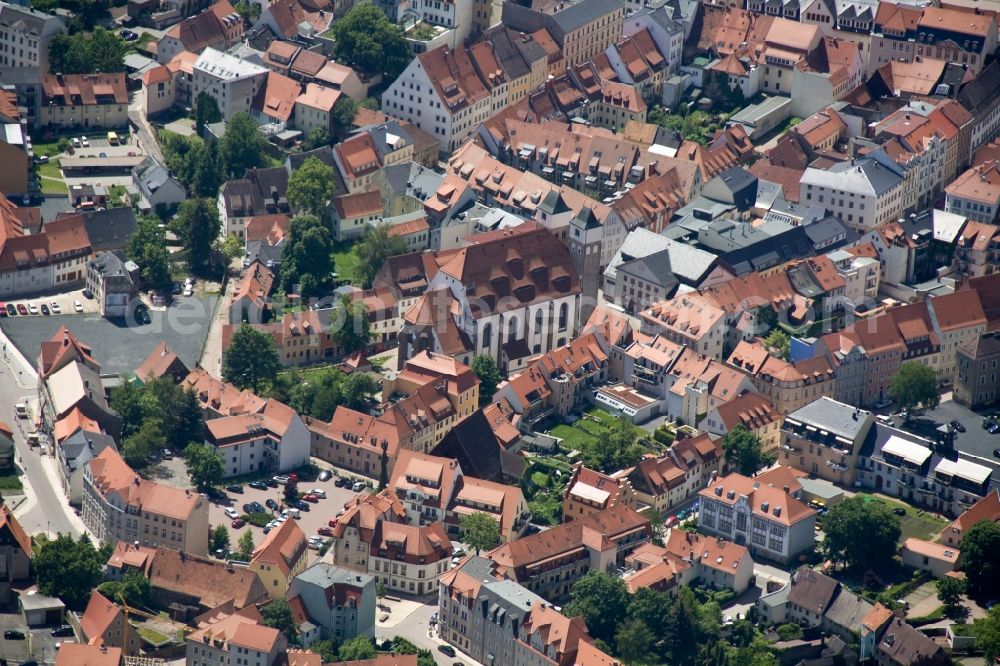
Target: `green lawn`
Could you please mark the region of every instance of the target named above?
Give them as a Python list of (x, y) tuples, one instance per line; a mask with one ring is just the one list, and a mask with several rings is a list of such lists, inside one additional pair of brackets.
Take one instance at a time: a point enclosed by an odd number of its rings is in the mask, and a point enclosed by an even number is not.
[(596, 442), (596, 437), (574, 426), (564, 424), (560, 424), (551, 429), (550, 434), (555, 437), (562, 439), (565, 445), (571, 449), (580, 450), (588, 444), (592, 444)]
[(158, 647), (170, 642), (171, 638), (151, 628), (144, 626), (138, 628), (137, 632), (141, 637), (152, 645)]
[(949, 524), (947, 520), (939, 518), (934, 515), (924, 512), (920, 516), (921, 510), (898, 500), (882, 495), (878, 495), (871, 493), (860, 493), (859, 494), (871, 497), (893, 508), (902, 508), (906, 511), (906, 515), (900, 517), (901, 535), (901, 541), (914, 537), (927, 540), (932, 540)]
[(60, 170), (60, 164), (58, 158), (43, 164), (36, 165), (41, 187), (43, 193), (50, 194), (66, 194), (68, 190)]
[(353, 284), (356, 282), (356, 270), (359, 264), (358, 258), (353, 251), (353, 244), (341, 242), (334, 245), (333, 259), (334, 263), (334, 270), (338, 275), (338, 281)]
[(20, 476), (14, 470), (8, 470), (0, 473), (0, 490), (22, 490), (22, 484)]

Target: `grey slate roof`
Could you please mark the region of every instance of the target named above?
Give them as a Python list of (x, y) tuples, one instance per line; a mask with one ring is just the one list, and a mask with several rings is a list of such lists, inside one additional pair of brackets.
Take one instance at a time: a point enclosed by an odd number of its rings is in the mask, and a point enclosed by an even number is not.
[(118, 207), (100, 211), (88, 211), (83, 214), (85, 226), (92, 249), (95, 253), (105, 250), (124, 250), (127, 245), (128, 239), (135, 230), (137, 223), (134, 211), (129, 207)]
[(863, 427), (870, 412), (861, 410), (854, 419), (856, 408), (824, 396), (802, 407), (788, 415), (787, 419), (792, 419), (807, 424), (853, 441)]
[(553, 14), (552, 18), (555, 24), (565, 34), (601, 17), (608, 15), (623, 5), (616, 0), (582, 0)]
[(604, 272), (605, 277), (612, 280), (616, 278), (617, 269), (622, 263), (646, 256), (664, 250), (668, 251), (670, 270), (679, 281), (692, 286), (696, 285), (715, 267), (718, 257), (709, 252), (655, 233), (642, 228), (638, 228), (630, 232)]
[(374, 579), (371, 575), (340, 567), (324, 562), (319, 562), (296, 576), (296, 579), (316, 586), (325, 589), (336, 583), (363, 586)]
[(670, 249), (664, 249), (643, 257), (624, 262), (618, 266), (618, 271), (627, 273), (637, 277), (645, 282), (664, 287), (668, 292), (679, 283), (671, 270)]
[(110, 447), (117, 450), (113, 438), (103, 433), (87, 432), (78, 430), (59, 445), (71, 471), (75, 471), (80, 466), (75, 463), (84, 451), (89, 448), (93, 456), (97, 456), (106, 448)]
[(90, 266), (106, 277), (125, 277), (129, 275), (124, 259), (112, 252), (101, 252), (90, 262)]

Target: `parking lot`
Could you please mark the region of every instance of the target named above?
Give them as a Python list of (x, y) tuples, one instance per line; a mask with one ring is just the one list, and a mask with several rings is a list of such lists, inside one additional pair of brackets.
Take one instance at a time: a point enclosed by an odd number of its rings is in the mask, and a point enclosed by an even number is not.
[[(231, 546), (234, 549), (245, 530), (251, 530), (254, 534), (254, 542), (259, 545), (264, 538), (263, 529), (249, 524), (237, 529), (231, 527), (232, 519), (226, 516), (225, 511), (229, 507), (242, 515), (244, 505), (254, 501), (264, 505), (269, 498), (273, 500), (284, 509), (283, 488), (268, 488), (264, 490), (255, 489), (244, 483), (242, 494), (227, 492), (228, 500), (221, 503), (211, 503), (209, 513), (209, 520), (212, 527), (223, 523), (229, 529)], [(357, 494), (349, 488), (339, 488), (334, 485), (335, 477), (327, 481), (300, 481), (298, 487), (299, 493), (305, 493), (312, 488), (322, 489), (326, 494), (326, 498), (310, 505), (310, 510), (301, 512), (297, 522), (307, 537), (316, 535), (319, 528), (327, 525), (329, 520), (337, 514), (346, 502)]]
[(5, 639), (0, 642), (0, 657), (11, 663), (21, 663), (33, 657), (40, 663), (54, 663), (58, 643), (65, 642), (73, 642), (74, 638), (58, 638), (51, 635), (52, 627), (39, 627), (29, 630), (26, 626), (21, 613), (0, 613), (0, 633), (8, 631), (18, 631), (25, 635), (25, 640), (11, 640)]
[[(29, 298), (3, 301), (4, 305), (13, 305), (16, 311), (18, 305), (23, 305), (29, 314), (23, 315), (19, 313), (14, 316), (44, 316), (40, 306), (44, 304), (49, 310), (50, 314), (98, 314), (99, 308), (98, 302), (92, 298), (88, 299), (83, 294), (83, 288), (73, 291), (43, 296), (37, 296)], [(82, 313), (78, 313), (75, 307), (77, 300), (82, 307)], [(30, 311), (30, 305), (36, 306), (36, 314), (32, 315)], [(58, 310), (53, 305), (58, 306)]]

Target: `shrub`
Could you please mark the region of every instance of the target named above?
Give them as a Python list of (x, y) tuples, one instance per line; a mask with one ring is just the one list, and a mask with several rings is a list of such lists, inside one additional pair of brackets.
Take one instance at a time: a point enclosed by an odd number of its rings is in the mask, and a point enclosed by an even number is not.
[(797, 639), (802, 636), (802, 630), (798, 625), (791, 623), (787, 623), (781, 625), (776, 628), (776, 632), (782, 641), (788, 641)]
[(267, 513), (255, 512), (257, 513), (252, 513), (243, 515), (243, 519), (250, 524), (259, 527), (265, 527), (274, 517)]
[(671, 446), (675, 439), (674, 433), (664, 428), (659, 428), (653, 432), (653, 438), (662, 445)]

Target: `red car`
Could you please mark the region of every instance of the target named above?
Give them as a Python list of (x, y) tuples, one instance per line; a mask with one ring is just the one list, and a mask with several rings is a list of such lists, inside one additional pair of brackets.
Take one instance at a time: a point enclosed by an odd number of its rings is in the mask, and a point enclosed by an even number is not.
[(243, 527), (246, 523), (245, 519), (240, 518), (232, 519), (231, 526), (234, 529), (238, 529)]
[(287, 475), (290, 481), (298, 483), (299, 479), (297, 473), (293, 472)]
[(668, 517), (664, 523), (665, 527), (671, 527), (675, 524), (677, 523), (677, 517), (676, 515), (672, 515)]
[(325, 527), (321, 527), (316, 531), (319, 535), (327, 537), (334, 537), (334, 531), (329, 527), (323, 526)]
[(27, 315), (28, 313), (27, 307), (22, 303), (19, 303), (16, 307), (19, 314), (22, 315)]
[(309, 493), (302, 496), (301, 499), (307, 502), (314, 503), (318, 503), (320, 498), (314, 494)]
[(333, 518), (328, 521), (329, 528), (330, 527), (331, 528), (336, 527), (337, 524), (339, 519), (337, 518)]

